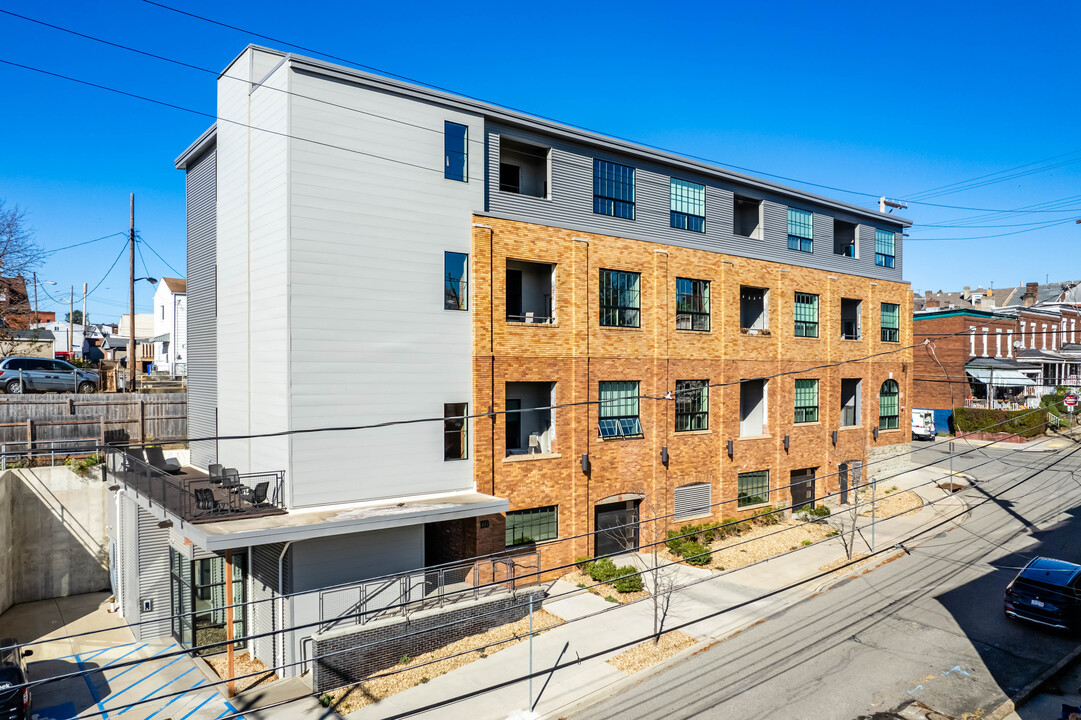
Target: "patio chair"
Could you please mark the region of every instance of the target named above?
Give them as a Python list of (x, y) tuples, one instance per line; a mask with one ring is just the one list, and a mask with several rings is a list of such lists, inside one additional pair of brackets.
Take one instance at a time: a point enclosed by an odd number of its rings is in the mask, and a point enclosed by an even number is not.
[(221, 504), (214, 496), (213, 490), (206, 488), (194, 488), (194, 492), (196, 500), (196, 508), (200, 510), (221, 511), (224, 509)]
[(145, 463), (144, 455), (141, 448), (134, 448), (128, 447), (124, 449), (124, 472), (133, 472), (139, 467), (141, 463)]
[(241, 491), (243, 499), (253, 506), (261, 505), (266, 503), (269, 486), (269, 481), (264, 481), (256, 484), (255, 488), (250, 488), (244, 487)]
[(221, 484), (223, 480), (224, 470), (223, 464), (213, 463), (208, 466), (208, 481), (213, 484)]
[(224, 468), (221, 475), (223, 489), (229, 490), (232, 492), (238, 492), (241, 486), (238, 469), (233, 468)]
[(171, 474), (176, 474), (181, 472), (181, 465), (175, 458), (165, 458), (161, 446), (149, 446), (145, 448), (146, 460), (150, 465), (164, 472)]

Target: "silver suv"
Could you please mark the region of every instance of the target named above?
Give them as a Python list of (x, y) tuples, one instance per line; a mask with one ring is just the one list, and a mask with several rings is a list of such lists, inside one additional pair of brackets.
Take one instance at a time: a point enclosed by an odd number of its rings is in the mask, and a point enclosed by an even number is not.
[(32, 357), (9, 357), (0, 360), (0, 385), (6, 394), (20, 394), (24, 392), (67, 392), (94, 393), (98, 387), (99, 377), (96, 373), (80, 369), (65, 361)]

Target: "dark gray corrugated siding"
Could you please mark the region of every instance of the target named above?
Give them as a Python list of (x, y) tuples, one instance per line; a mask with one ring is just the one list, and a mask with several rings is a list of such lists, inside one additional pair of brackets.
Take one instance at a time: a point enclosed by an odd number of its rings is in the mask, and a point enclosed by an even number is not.
[[(188, 437), (211, 437), (217, 434), (216, 409), (217, 402), (216, 284), (216, 147), (211, 147), (203, 156), (189, 166), (186, 174), (187, 192), (187, 277), (188, 397)], [(204, 468), (217, 461), (217, 446), (214, 440), (190, 443), (192, 464)]]
[[(756, 189), (706, 178), (693, 172), (682, 172), (677, 168), (639, 162), (517, 129), (510, 129), (490, 122), (486, 128), (488, 183), (488, 211), (498, 216), (546, 225), (686, 247), (886, 280), (901, 281), (901, 226), (884, 220), (876, 226), (896, 233), (896, 268), (884, 268), (874, 265), (874, 222), (870, 218)], [(500, 137), (504, 135), (551, 149), (551, 199), (542, 199), (498, 191)], [(594, 157), (636, 167), (636, 219), (632, 221), (593, 213), (593, 162)], [(670, 178), (674, 177), (706, 185), (706, 232), (698, 233), (670, 227)], [(733, 195), (764, 200), (762, 240), (750, 239), (733, 234)], [(787, 248), (787, 209), (789, 205), (814, 212), (814, 253), (795, 252)], [(833, 254), (833, 218), (859, 224), (859, 258), (847, 258)]]
[[(252, 595), (251, 600), (256, 601), (250, 606), (251, 632), (257, 635), (273, 632), (279, 624), (277, 603), (270, 599), (278, 596), (278, 559), (283, 543), (253, 546), (251, 550)], [(278, 641), (278, 635), (253, 639), (255, 656), (269, 666), (276, 665)]]
[[(159, 527), (159, 520), (141, 508), (137, 508), (139, 533), (138, 554), (139, 620), (143, 622), (160, 619), (160, 622), (149, 622), (138, 627), (136, 634), (140, 640), (155, 637), (171, 635), (171, 592), (169, 536), (169, 530)], [(142, 612), (142, 602), (146, 600), (152, 600), (152, 611)]]

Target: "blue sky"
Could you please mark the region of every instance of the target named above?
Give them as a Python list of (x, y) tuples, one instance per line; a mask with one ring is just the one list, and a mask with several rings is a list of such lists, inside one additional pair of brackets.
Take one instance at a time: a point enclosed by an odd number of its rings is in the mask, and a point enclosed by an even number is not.
[[(905, 278), (918, 290), (1081, 278), (1077, 252), (1081, 213), (1081, 68), (1074, 48), (1081, 21), (1081, 2), (1054, 2), (1025, 7), (1003, 2), (873, 4), (864, 3), (472, 3), (297, 3), (161, 0), (169, 6), (479, 98), (614, 135), (755, 170), (868, 194), (995, 210), (1042, 206), (1064, 212), (991, 214), (912, 203), (903, 214), (916, 222), (905, 249)], [(129, 192), (136, 193), (137, 228), (164, 261), (144, 247), (138, 275), (170, 276), (185, 269), (184, 183), (172, 160), (211, 122), (207, 118), (0, 64), (6, 107), (0, 118), (0, 198), (25, 208), (41, 245), (53, 249), (127, 230)], [(0, 60), (31, 66), (213, 114), (215, 77), (0, 14)], [(1, 9), (219, 72), (249, 42), (289, 49), (286, 45), (215, 25), (138, 0), (102, 3), (2, 0)], [(115, 319), (126, 305), (126, 255), (106, 274), (124, 244), (120, 236), (51, 255), (38, 277), (58, 284), (44, 288), (66, 304), (68, 285), (101, 284), (89, 301), (91, 320)], [(923, 191), (994, 173), (991, 184), (933, 197)], [(873, 197), (803, 186), (856, 204), (872, 204)], [(143, 282), (138, 292), (139, 311), (149, 311), (153, 288)], [(42, 294), (42, 309), (54, 309)]]

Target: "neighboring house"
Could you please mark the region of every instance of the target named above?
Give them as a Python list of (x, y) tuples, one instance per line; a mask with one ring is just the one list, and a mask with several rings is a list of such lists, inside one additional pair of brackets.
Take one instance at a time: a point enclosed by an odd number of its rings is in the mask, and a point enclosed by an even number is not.
[(1031, 283), (1015, 288), (985, 289), (979, 286), (974, 290), (966, 285), (961, 292), (925, 291), (922, 295), (914, 294), (914, 311), (955, 310), (970, 309), (992, 311), (998, 308), (1010, 308), (1027, 307), (1037, 303), (1059, 302), (1064, 303), (1081, 303), (1081, 282), (1074, 281), (1043, 284)]
[(54, 352), (57, 357), (67, 358), (71, 356), (92, 360), (94, 355), (93, 348), (97, 347), (105, 336), (100, 326), (92, 324), (85, 326), (79, 323), (72, 324), (65, 321), (51, 321), (37, 324), (32, 326), (49, 330), (54, 338)]
[(154, 347), (154, 356), (153, 367), (155, 372), (172, 376), (186, 376), (187, 352), (187, 306), (186, 283), (184, 279), (162, 278), (158, 284), (154, 297), (154, 335), (152, 339)]
[[(137, 352), (137, 372), (141, 374), (148, 373), (153, 365), (155, 355), (153, 342), (155, 323), (153, 313), (137, 313), (135, 324)], [(123, 314), (117, 328), (116, 335), (126, 341), (130, 336), (130, 314)], [(126, 364), (126, 354), (127, 342), (123, 346), (125, 352), (117, 354), (116, 359), (124, 359)]]
[(42, 328), (24, 329), (9, 329), (0, 330), (0, 357), (24, 356), (50, 358), (54, 358), (54, 334), (50, 331)]
[[(534, 553), (536, 542), (625, 524), (625, 533), (602, 532), (543, 554), (546, 567), (636, 541), (639, 514), (679, 512), (680, 519), (744, 516), (765, 506), (805, 502), (859, 478), (862, 464), (902, 454), (909, 440), (912, 295), (902, 276), (903, 219), (490, 105), (311, 59), (249, 46), (218, 79), (218, 123), (177, 158), (187, 180), (189, 313), (188, 420), (191, 437), (245, 436), (433, 417), (446, 420), (350, 431), (191, 442), (192, 463), (280, 477), (281, 490), (263, 513), (236, 512), (198, 523), (189, 509), (152, 502), (121, 472), (114, 527), (122, 611), (140, 636), (171, 633), (187, 647), (221, 637), (222, 578), (230, 562), (246, 599), (269, 600), (239, 612), (239, 627), (265, 631), (333, 619), (358, 607), (351, 595), (304, 594), (321, 588), (502, 551)], [(277, 666), (310, 657), (315, 627), (249, 643), (255, 656)], [(184, 615), (191, 588), (200, 593), (200, 614)], [(421, 583), (434, 593), (441, 572)]]

